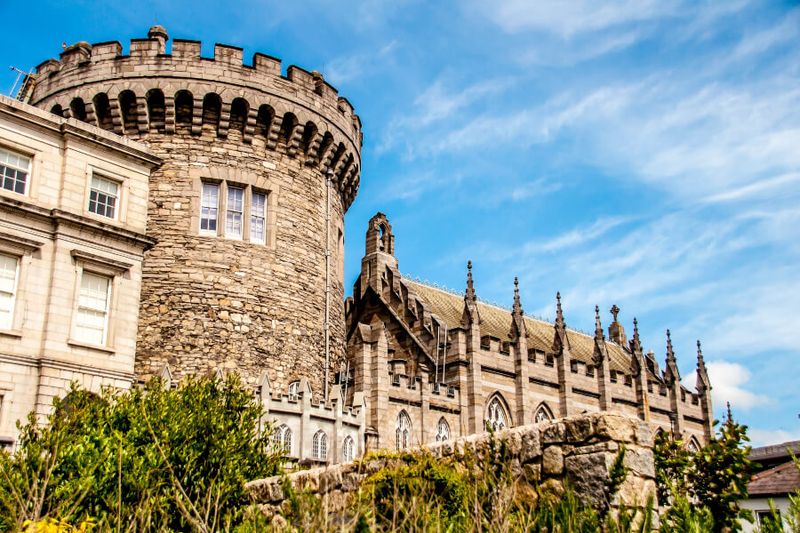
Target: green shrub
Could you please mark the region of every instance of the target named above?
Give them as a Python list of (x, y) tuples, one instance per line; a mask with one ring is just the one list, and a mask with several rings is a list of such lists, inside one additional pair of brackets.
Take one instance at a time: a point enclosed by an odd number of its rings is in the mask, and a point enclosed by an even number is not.
[(281, 458), (270, 449), (269, 431), (260, 431), (262, 409), (234, 375), (224, 380), (211, 378), (187, 379), (176, 389), (165, 389), (159, 379), (125, 393), (106, 390), (99, 396), (74, 388), (66, 398), (55, 402), (53, 412), (46, 425), (38, 425), (33, 417), (22, 427), (18, 448), (13, 455), (0, 455), (0, 526), (5, 530), (19, 529), (24, 521), (54, 518), (75, 524), (92, 517), (100, 530), (172, 531), (211, 531), (237, 522), (245, 500), (243, 485), (247, 480), (277, 474)]

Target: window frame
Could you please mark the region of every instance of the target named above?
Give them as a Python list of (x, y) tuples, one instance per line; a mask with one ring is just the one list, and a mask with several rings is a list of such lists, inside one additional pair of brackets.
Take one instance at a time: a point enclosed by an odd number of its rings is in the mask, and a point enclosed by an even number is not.
[(320, 429), (314, 433), (312, 440), (312, 457), (319, 461), (327, 461), (328, 449), (328, 438), (326, 432)]
[(20, 289), (20, 281), (22, 265), (22, 258), (20, 255), (9, 253), (1, 249), (0, 250), (0, 256), (8, 257), (15, 261), (14, 275), (10, 300), (10, 307), (8, 310), (8, 324), (0, 323), (0, 330), (5, 331), (10, 331), (14, 330), (16, 312)]
[[(73, 325), (72, 338), (79, 343), (87, 345), (104, 347), (108, 345), (111, 308), (111, 303), (114, 292), (114, 276), (110, 276), (104, 273), (95, 272), (90, 269), (82, 268), (78, 285), (78, 298), (76, 304), (76, 311)], [(81, 328), (88, 329), (81, 322), (82, 311), (85, 314), (102, 312), (98, 309), (81, 303), (84, 297), (84, 282), (89, 276), (103, 279), (107, 282), (103, 313), (103, 326), (100, 342), (94, 342), (94, 340), (83, 337), (78, 333)]]
[[(75, 273), (71, 322), (67, 344), (78, 347), (101, 351), (111, 354), (115, 352), (115, 335), (114, 318), (118, 311), (117, 304), (121, 288), (121, 280), (124, 274), (132, 268), (133, 264), (100, 256), (77, 248), (70, 251), (75, 264)], [(104, 340), (103, 344), (95, 344), (79, 338), (76, 334), (81, 291), (81, 285), (84, 272), (108, 278), (110, 282), (109, 287), (110, 294), (107, 300), (107, 308)]]
[[(271, 182), (267, 176), (240, 174), (230, 174), (228, 169), (190, 169), (190, 175), (193, 179), (194, 198), (191, 203), (191, 230), (196, 236), (213, 237), (245, 242), (274, 250), (276, 246), (276, 205), (279, 187)], [(204, 210), (211, 209), (212, 205), (204, 203), (204, 193), (207, 187), (217, 187), (216, 230), (203, 229), (204, 223), (211, 218), (204, 217)], [(231, 227), (233, 213), (241, 216), (240, 233)], [(241, 212), (231, 203), (234, 197), (239, 195), (241, 190)], [(258, 232), (254, 231), (257, 225), (262, 229)]]
[[(85, 206), (86, 212), (93, 216), (98, 217), (104, 220), (121, 221), (123, 186), (124, 182), (101, 171), (92, 170), (90, 174), (87, 186), (88, 192)], [(114, 196), (115, 201), (113, 207), (113, 216), (109, 216), (98, 212), (91, 209), (92, 202), (94, 201), (96, 205), (100, 205), (97, 199), (92, 200), (92, 193), (96, 190), (99, 194), (103, 194), (110, 198), (109, 193), (100, 189), (96, 189), (94, 185), (95, 180), (107, 182), (116, 186), (116, 196)], [(109, 204), (104, 204), (107, 208)]]
[[(222, 188), (219, 182), (207, 180), (201, 181), (200, 202), (200, 206), (198, 222), (198, 230), (200, 235), (209, 235), (218, 236), (220, 229), (220, 212), (221, 190)], [(215, 210), (215, 216), (214, 221), (215, 225), (214, 229), (203, 229), (203, 220), (204, 222), (203, 210), (207, 208), (212, 209), (212, 206), (204, 206), (205, 194), (205, 190), (207, 186), (216, 188), (216, 205), (213, 209)]]
[[(0, 160), (0, 166), (13, 169), (17, 172), (26, 172), (24, 183), (23, 190), (21, 193), (13, 189), (9, 189), (5, 188), (5, 177), (4, 173), (0, 173), (0, 191), (21, 196), (29, 196), (31, 188), (31, 178), (33, 173), (34, 161), (34, 154), (27, 153), (4, 145), (0, 145), (0, 152), (4, 152), (15, 157), (27, 159), (27, 169), (23, 169), (19, 166), (11, 165), (4, 161)], [(15, 174), (15, 182), (18, 180)]]
[[(267, 192), (258, 190), (250, 187), (250, 194), (249, 223), (249, 242), (257, 244), (265, 245), (267, 241), (267, 208), (269, 196)], [(260, 219), (261, 223), (261, 228), (262, 234), (260, 238), (254, 237), (254, 219)], [(263, 197), (263, 203), (261, 207), (261, 212), (259, 217), (256, 213), (256, 205), (255, 198), (257, 197)]]
[(343, 439), (342, 446), (342, 458), (343, 462), (352, 462), (355, 458), (355, 442), (353, 438), (349, 435)]
[(24, 315), (19, 310), (25, 308), (26, 297), (27, 276), (33, 257), (33, 253), (41, 248), (45, 244), (40, 241), (33, 240), (27, 237), (16, 236), (11, 234), (2, 234), (0, 238), (0, 253), (17, 258), (17, 269), (13, 308), (9, 330), (0, 328), (0, 335), (22, 338), (21, 324)]
[[(225, 222), (223, 232), (224, 237), (233, 240), (244, 240), (245, 234), (246, 215), (249, 211), (247, 204), (248, 186), (243, 186), (236, 184), (228, 184), (226, 181), (225, 207), (224, 212), (224, 218)], [(241, 207), (239, 211), (232, 209), (231, 205), (232, 191), (241, 191)], [(229, 230), (230, 218), (232, 213), (237, 213), (239, 216), (239, 228), (238, 233)]]

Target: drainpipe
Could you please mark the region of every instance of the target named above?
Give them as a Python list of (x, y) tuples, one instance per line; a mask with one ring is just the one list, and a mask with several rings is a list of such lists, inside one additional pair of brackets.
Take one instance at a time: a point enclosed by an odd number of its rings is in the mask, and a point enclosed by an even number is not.
[(330, 351), (330, 247), (330, 228), (331, 190), (333, 174), (333, 170), (329, 169), (326, 173), (326, 208), (325, 255), (325, 303), (324, 326), (325, 359), (324, 378), (324, 400), (327, 407), (329, 396)]

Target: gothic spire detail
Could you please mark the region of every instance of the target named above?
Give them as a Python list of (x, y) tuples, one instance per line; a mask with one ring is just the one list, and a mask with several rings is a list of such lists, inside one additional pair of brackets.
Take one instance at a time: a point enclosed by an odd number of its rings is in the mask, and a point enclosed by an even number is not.
[(638, 326), (638, 321), (636, 317), (634, 317), (633, 322), (634, 327), (633, 330), (633, 337), (631, 343), (631, 350), (634, 352), (641, 352), (642, 350), (639, 333)]
[(731, 406), (729, 401), (726, 402), (727, 412), (727, 418), (726, 423), (730, 424), (733, 420), (732, 415)]
[(560, 355), (566, 350), (571, 349), (570, 345), (562, 309), (560, 292), (557, 292), (556, 299), (557, 299), (556, 316), (554, 327), (555, 331), (553, 348), (556, 353)]
[(476, 292), (474, 288), (472, 269), (472, 261), (469, 259), (467, 266), (468, 267), (466, 289), (464, 299), (464, 309), (462, 315), (462, 326), (467, 327), (471, 324), (480, 324), (481, 320), (477, 302)]
[(556, 296), (557, 300), (556, 319), (556, 326), (560, 328), (566, 328), (566, 325), (564, 321), (561, 302), (561, 296), (559, 291)]
[(595, 340), (601, 341), (605, 339), (604, 333), (601, 322), (599, 310), (599, 306), (595, 305)]
[(519, 282), (518, 277), (514, 277), (514, 299), (513, 304), (512, 311), (514, 315), (522, 315), (523, 312), (520, 301), (519, 286)]
[(666, 330), (667, 344), (667, 362), (675, 362), (676, 360), (673, 349), (671, 338), (671, 334), (669, 329)]
[(467, 269), (468, 267), (467, 280), (467, 284), (465, 296), (465, 299), (472, 302), (476, 302), (477, 299), (473, 284), (472, 265), (471, 260), (468, 260)]
[(667, 348), (666, 367), (664, 373), (664, 378), (668, 385), (672, 386), (675, 382), (680, 383), (680, 375), (675, 354), (674, 353), (671, 338), (671, 334), (669, 329), (666, 330), (667, 342)]
[(703, 393), (711, 389), (710, 380), (708, 376), (707, 369), (705, 364), (700, 340), (697, 340), (697, 375), (696, 388), (698, 392)]

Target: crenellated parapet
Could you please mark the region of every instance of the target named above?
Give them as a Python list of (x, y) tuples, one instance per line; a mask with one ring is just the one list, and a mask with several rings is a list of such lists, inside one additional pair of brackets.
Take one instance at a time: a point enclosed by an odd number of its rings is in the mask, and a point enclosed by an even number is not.
[(166, 30), (154, 25), (147, 38), (131, 40), (128, 55), (123, 54), (122, 44), (116, 41), (93, 44), (80, 42), (66, 48), (58, 60), (50, 59), (37, 66), (30, 103), (63, 116), (77, 118), (122, 135), (139, 138), (152, 134), (202, 135), (209, 130), (216, 136), (256, 145), (261, 149), (280, 152), (326, 174), (331, 173), (347, 208), (352, 202), (359, 186), (362, 137), (361, 122), (350, 103), (319, 74), (290, 64), (283, 75), (281, 60), (264, 54), (255, 53), (250, 64), (243, 63), (243, 49), (216, 43), (213, 58), (201, 57), (201, 42), (175, 39), (168, 53)]

